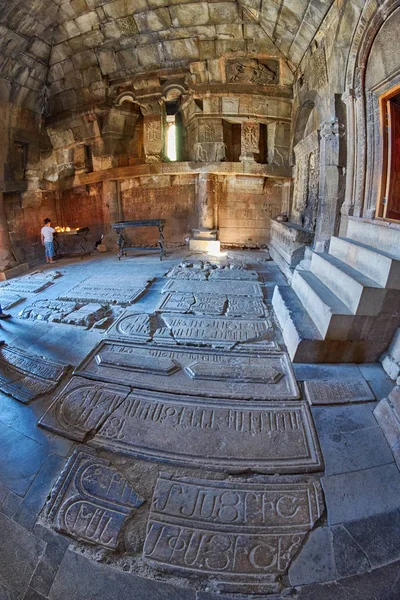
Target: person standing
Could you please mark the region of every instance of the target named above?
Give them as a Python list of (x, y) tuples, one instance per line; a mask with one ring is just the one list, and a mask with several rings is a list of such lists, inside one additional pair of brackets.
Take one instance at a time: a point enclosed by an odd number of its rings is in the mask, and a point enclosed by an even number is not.
[(51, 219), (47, 218), (44, 221), (44, 226), (41, 230), (41, 237), (42, 243), (45, 247), (45, 251), (46, 263), (53, 263), (54, 249), (54, 245), (53, 238), (55, 231), (55, 229), (51, 227)]

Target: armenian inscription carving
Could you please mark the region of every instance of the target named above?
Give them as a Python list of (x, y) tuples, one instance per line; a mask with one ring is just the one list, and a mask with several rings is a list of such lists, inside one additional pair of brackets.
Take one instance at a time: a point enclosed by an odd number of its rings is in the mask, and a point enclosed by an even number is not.
[(30, 354), (12, 346), (4, 345), (0, 347), (0, 387), (1, 391), (15, 398), (21, 402), (26, 403), (38, 396), (51, 391), (57, 384), (68, 369), (68, 365), (62, 365), (35, 355)]
[(118, 276), (111, 276), (92, 276), (79, 283), (61, 297), (60, 300), (79, 300), (85, 302), (98, 302), (102, 304), (113, 304), (128, 305), (133, 303), (145, 292), (150, 282), (150, 279)]
[(231, 268), (229, 269), (216, 269), (212, 271), (209, 276), (209, 280), (252, 280), (257, 281), (259, 278), (258, 272), (239, 268)]
[(220, 591), (266, 592), (279, 591), (279, 577), (286, 572), (294, 555), (299, 548), (306, 534), (320, 517), (324, 509), (320, 484), (315, 482), (284, 484), (257, 484), (183, 478), (161, 478), (157, 480), (150, 514), (144, 548), (145, 561), (159, 569), (172, 570), (183, 575), (189, 572), (218, 579)]
[(198, 294), (212, 294), (254, 297), (263, 297), (263, 292), (260, 284), (255, 282), (241, 281), (192, 281), (190, 282), (170, 279), (162, 289), (162, 293), (170, 293), (172, 292)]
[[(269, 353), (257, 348), (257, 356), (244, 350), (240, 352), (182, 347), (176, 348), (119, 342), (105, 340), (100, 343), (74, 372), (84, 377), (138, 388), (190, 395), (260, 400), (269, 399), (294, 399), (299, 397), (299, 392), (288, 357), (286, 353)], [(223, 374), (229, 371), (229, 379)]]
[(247, 402), (245, 408), (238, 408), (236, 401), (214, 399), (210, 400), (199, 398), (135, 390), (107, 419), (89, 444), (115, 452), (178, 464), (223, 470), (232, 473), (247, 470), (264, 473), (300, 473), (322, 469), (322, 463), (315, 432), (307, 403), (298, 401)]
[(375, 397), (366, 381), (362, 380), (354, 382), (347, 382), (327, 380), (310, 380), (304, 382), (305, 393), (309, 403), (313, 405), (340, 404), (355, 402), (375, 401)]
[(181, 343), (201, 344), (231, 346), (241, 342), (246, 342), (270, 338), (273, 336), (273, 330), (272, 323), (267, 319), (232, 319), (220, 317), (197, 317), (186, 315), (177, 316), (170, 314), (166, 314), (162, 316), (166, 324), (170, 329), (175, 340)]
[(119, 546), (121, 534), (126, 521), (144, 502), (125, 478), (105, 460), (86, 452), (77, 450), (70, 459), (52, 494), (49, 509), (49, 516), (53, 522), (55, 529), (80, 540), (114, 550)]
[(121, 403), (129, 394), (130, 388), (119, 385), (96, 382), (78, 377), (73, 377), (39, 421), (40, 426), (74, 440), (83, 441), (88, 433), (99, 428), (104, 421)]

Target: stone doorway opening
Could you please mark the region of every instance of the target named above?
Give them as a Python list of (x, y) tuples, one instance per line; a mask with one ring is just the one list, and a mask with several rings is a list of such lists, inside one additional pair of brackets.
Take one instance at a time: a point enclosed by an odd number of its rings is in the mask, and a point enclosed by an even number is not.
[(398, 85), (380, 97), (379, 101), (380, 111), (380, 119), (383, 144), (382, 170), (378, 201), (376, 211), (376, 218), (389, 221), (400, 222), (400, 85)]

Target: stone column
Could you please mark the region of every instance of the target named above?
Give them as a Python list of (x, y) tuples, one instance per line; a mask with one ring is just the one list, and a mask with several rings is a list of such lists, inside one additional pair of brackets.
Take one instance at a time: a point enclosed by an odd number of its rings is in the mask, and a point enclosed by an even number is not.
[[(6, 217), (4, 198), (3, 190), (0, 189), (0, 273), (4, 273), (6, 271), (10, 268), (16, 265), (16, 261), (14, 257), (12, 252), (10, 239), (8, 225)], [(0, 278), (0, 279), (4, 279), (4, 276)]]
[(200, 173), (197, 180), (196, 187), (196, 205), (198, 217), (199, 229), (212, 230), (214, 227), (214, 199), (213, 180), (212, 175)]
[(336, 234), (338, 225), (338, 221), (344, 183), (343, 172), (343, 166), (339, 164), (340, 148), (340, 141), (344, 134), (344, 127), (336, 117), (321, 123), (320, 160), (320, 173), (319, 202), (315, 236), (315, 251), (320, 252), (325, 251), (329, 242), (331, 236)]
[(193, 230), (193, 235), (191, 240), (189, 246), (192, 251), (208, 252), (213, 253), (219, 253), (220, 249), (220, 243), (217, 239), (217, 232), (215, 229), (215, 205), (214, 182), (213, 176), (207, 173), (199, 173), (196, 185), (196, 211), (198, 218), (198, 228)]
[(356, 144), (355, 102), (355, 93), (353, 89), (348, 89), (342, 94), (342, 99), (346, 106), (347, 140), (347, 159), (346, 172), (345, 195), (345, 199), (341, 209), (341, 231), (345, 232), (347, 220), (348, 216), (353, 214), (354, 208), (354, 187)]
[(250, 161), (255, 162), (255, 157), (254, 155), (259, 153), (259, 144), (260, 128), (259, 123), (249, 122), (243, 122), (241, 129), (241, 154), (239, 158), (240, 162)]
[(119, 182), (115, 180), (110, 180), (106, 181), (103, 181), (103, 208), (104, 230), (104, 236), (103, 243), (107, 248), (112, 250), (117, 249), (117, 234), (111, 226), (114, 223), (123, 220), (120, 193)]

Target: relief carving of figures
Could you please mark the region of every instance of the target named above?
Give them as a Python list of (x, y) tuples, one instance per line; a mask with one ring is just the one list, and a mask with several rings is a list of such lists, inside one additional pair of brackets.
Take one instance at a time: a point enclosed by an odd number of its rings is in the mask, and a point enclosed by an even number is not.
[(241, 139), (242, 146), (242, 151), (249, 152), (257, 153), (259, 150), (259, 124), (242, 124), (242, 141)]
[(264, 63), (262, 63), (254, 59), (242, 59), (242, 60), (229, 63), (227, 66), (227, 81), (234, 83), (247, 83), (263, 85), (274, 84), (279, 82), (279, 69), (278, 62), (274, 60), (269, 60)]
[(195, 161), (198, 162), (208, 162), (208, 154), (205, 148), (199, 143), (198, 143), (194, 145)]

